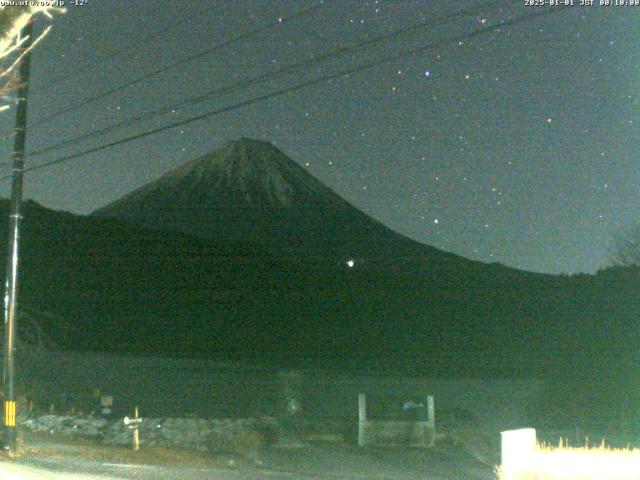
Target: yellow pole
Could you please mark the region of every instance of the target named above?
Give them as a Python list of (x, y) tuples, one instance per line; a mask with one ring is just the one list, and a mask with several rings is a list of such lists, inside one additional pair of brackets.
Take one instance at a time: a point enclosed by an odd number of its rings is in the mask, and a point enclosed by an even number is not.
[[(133, 431), (133, 450), (138, 452), (139, 448), (139, 430), (137, 422)], [(134, 419), (138, 419), (139, 417), (139, 413), (137, 405), (134, 410)]]

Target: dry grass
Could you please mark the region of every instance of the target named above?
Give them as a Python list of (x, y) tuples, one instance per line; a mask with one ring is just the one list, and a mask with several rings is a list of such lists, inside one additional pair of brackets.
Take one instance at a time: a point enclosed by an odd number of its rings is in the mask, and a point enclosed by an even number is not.
[(500, 480), (640, 480), (640, 449), (624, 448), (620, 449), (607, 447), (604, 443), (596, 447), (569, 447), (561, 443), (556, 447), (539, 444), (533, 454), (519, 465), (517, 471), (505, 472), (498, 469), (497, 473)]

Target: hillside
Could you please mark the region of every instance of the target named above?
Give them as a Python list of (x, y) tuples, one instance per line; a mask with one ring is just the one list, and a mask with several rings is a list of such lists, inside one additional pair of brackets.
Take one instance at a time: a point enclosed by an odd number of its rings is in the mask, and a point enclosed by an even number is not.
[[(638, 272), (566, 278), (528, 274), (493, 265), (461, 271), (434, 271), (405, 264), (365, 264), (355, 268), (343, 267), (305, 269), (301, 264), (273, 258), (256, 247), (223, 245), (179, 234), (148, 230), (111, 219), (75, 216), (51, 211), (30, 203), (25, 210), (21, 303), (65, 318), (74, 331), (64, 339), (58, 331), (51, 332), (67, 348), (185, 356), (244, 359), (265, 362), (401, 369), (442, 374), (496, 376), (549, 374), (605, 361), (613, 346), (622, 354), (637, 332), (629, 321), (639, 306), (634, 295)], [(0, 218), (6, 218), (7, 202), (1, 203)]]
[[(159, 356), (197, 357), (294, 368), (316, 367), (440, 377), (533, 377), (559, 380), (548, 394), (553, 401), (552, 411), (571, 412), (583, 404), (599, 415), (616, 403), (618, 412), (628, 412), (636, 398), (639, 332), (638, 325), (640, 272), (636, 269), (610, 269), (593, 276), (562, 277), (530, 274), (496, 265), (469, 264), (470, 269), (435, 269), (407, 262), (372, 262), (354, 266), (336, 265), (307, 267), (301, 263), (272, 256), (254, 245), (218, 243), (178, 233), (137, 227), (112, 218), (84, 217), (52, 211), (28, 201), (24, 210), (20, 301), (23, 307), (48, 314), (39, 318), (40, 325), (62, 348)], [(0, 201), (0, 231), (7, 229), (8, 201)], [(6, 245), (0, 238), (0, 260), (4, 266)]]
[(216, 315), (242, 319), (216, 348), (216, 352), (228, 349), (257, 357), (318, 358), (322, 362), (364, 366), (370, 364), (459, 375), (545, 375), (581, 371), (611, 355), (611, 349), (625, 351), (624, 339), (637, 336), (633, 314), (638, 311), (634, 293), (638, 285), (635, 271), (621, 271), (593, 276), (562, 277), (522, 272), (496, 264), (482, 264), (418, 243), (394, 232), (342, 199), (274, 146), (266, 142), (242, 138), (183, 165), (94, 213), (96, 217), (108, 216), (153, 229), (184, 232), (202, 239), (229, 242), (249, 241), (269, 252), (276, 259), (268, 281), (251, 287), (247, 297), (222, 314), (218, 305)]

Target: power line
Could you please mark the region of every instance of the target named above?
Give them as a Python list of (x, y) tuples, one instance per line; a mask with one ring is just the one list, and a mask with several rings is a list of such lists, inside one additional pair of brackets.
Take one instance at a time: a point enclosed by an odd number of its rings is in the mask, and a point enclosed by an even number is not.
[[(199, 115), (177, 122), (140, 133), (74, 154), (68, 155), (52, 161), (26, 168), (25, 171), (31, 171), (36, 170), (67, 161), (92, 153), (99, 151), (185, 125), (210, 117), (231, 111), (282, 95), (300, 90), (304, 88), (370, 69), (380, 65), (420, 53), (435, 48), (498, 30), (505, 27), (513, 26), (526, 21), (566, 9), (567, 7), (562, 6), (552, 8), (528, 15), (525, 15), (487, 27), (463, 34), (457, 35), (439, 43), (431, 44), (394, 55), (388, 56), (382, 59), (355, 67), (333, 74), (325, 76), (290, 87), (286, 87), (279, 90)], [(1, 181), (10, 177), (0, 177)]]
[(263, 82), (287, 73), (355, 51), (370, 47), (385, 41), (398, 38), (405, 35), (414, 33), (426, 26), (432, 26), (451, 21), (458, 18), (477, 14), (485, 9), (504, 2), (500, 0), (493, 0), (474, 6), (459, 10), (451, 14), (438, 17), (390, 32), (353, 45), (346, 46), (314, 56), (307, 60), (284, 66), (272, 72), (255, 76), (233, 84), (229, 84), (199, 95), (188, 98), (178, 103), (163, 107), (114, 124), (93, 132), (80, 135), (53, 145), (47, 146), (33, 152), (28, 155), (30, 157), (42, 155), (66, 146), (76, 144), (92, 137), (99, 136), (136, 123), (158, 117), (172, 112), (179, 108), (189, 105), (194, 105), (224, 95), (234, 92), (257, 83)]
[[(102, 53), (98, 58), (74, 70), (66, 70), (65, 73), (48, 81), (46, 86), (35, 94), (37, 95), (51, 92), (53, 86), (73, 78), (74, 79), (90, 70), (94, 69), (97, 63), (101, 63), (108, 62), (120, 55), (135, 50), (137, 54), (155, 47), (147, 43), (159, 37), (181, 25), (192, 20), (193, 16), (197, 16), (203, 10), (209, 10), (209, 7), (198, 10), (196, 14), (173, 21), (169, 26), (154, 31), (142, 37), (135, 42), (130, 42), (122, 47), (112, 49)], [(139, 43), (145, 43), (146, 48), (139, 47)]]
[(94, 102), (112, 95), (167, 71), (196, 59), (204, 56), (231, 44), (246, 39), (264, 32), (269, 29), (318, 10), (324, 6), (324, 2), (319, 4), (299, 11), (287, 17), (280, 17), (275, 21), (258, 28), (246, 32), (214, 45), (214, 46), (181, 59), (166, 66), (158, 68), (150, 72), (135, 78), (101, 94), (96, 95), (85, 100), (77, 104), (53, 113), (38, 120), (33, 124), (29, 126), (34, 128), (62, 115), (81, 108)]
[[(493, 32), (502, 28), (513, 26), (530, 20), (566, 10), (568, 6), (558, 6), (527, 15), (520, 16), (497, 24), (452, 37), (441, 42), (435, 43), (390, 56), (336, 73), (288, 87), (225, 107), (221, 108), (161, 127), (150, 130), (73, 154), (61, 157), (57, 159), (27, 168), (25, 172), (33, 171), (69, 161), (80, 157), (126, 143), (182, 126), (266, 100), (301, 90), (308, 87), (364, 71), (380, 65), (398, 60), (449, 44), (476, 37), (483, 34)], [(2, 176), (0, 180), (6, 180), (12, 176)]]

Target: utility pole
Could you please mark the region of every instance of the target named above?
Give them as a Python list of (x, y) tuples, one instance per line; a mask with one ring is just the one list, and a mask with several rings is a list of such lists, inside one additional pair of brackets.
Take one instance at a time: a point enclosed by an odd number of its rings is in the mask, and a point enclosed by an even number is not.
[(27, 100), (30, 64), (30, 55), (29, 50), (32, 45), (32, 21), (21, 30), (20, 38), (25, 40), (21, 50), (26, 53), (22, 58), (19, 70), (19, 87), (18, 91), (14, 147), (12, 158), (12, 180), (9, 225), (9, 235), (4, 306), (4, 368), (3, 372), (4, 388), (4, 449), (14, 454), (16, 449), (16, 397), (14, 377), (15, 373), (15, 362), (14, 358), (15, 350), (18, 283), (19, 236), (23, 182), (27, 111)]

